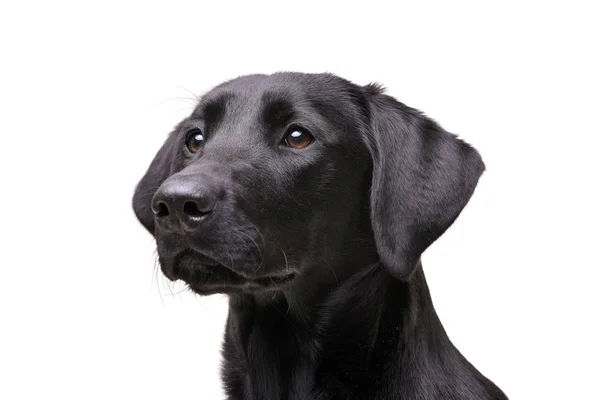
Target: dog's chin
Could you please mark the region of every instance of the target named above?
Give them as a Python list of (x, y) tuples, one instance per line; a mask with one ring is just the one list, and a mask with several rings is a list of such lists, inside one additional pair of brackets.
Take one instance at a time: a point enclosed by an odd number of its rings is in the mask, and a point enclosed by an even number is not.
[[(289, 270), (262, 275), (241, 273), (230, 268), (209, 257), (191, 250), (186, 250), (173, 257), (159, 257), (161, 268), (166, 277), (173, 281), (180, 280), (186, 283), (192, 291), (202, 295), (207, 295), (221, 293), (256, 292), (284, 290), (290, 287), (297, 276), (298, 272)], [(249, 270), (260, 270), (259, 265), (254, 268)]]

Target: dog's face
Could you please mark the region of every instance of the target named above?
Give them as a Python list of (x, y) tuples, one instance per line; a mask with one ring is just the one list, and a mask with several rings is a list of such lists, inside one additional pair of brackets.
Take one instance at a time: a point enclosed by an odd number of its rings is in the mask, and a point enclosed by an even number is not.
[(381, 261), (395, 275), (403, 279), (408, 277), (421, 252), (449, 226), (466, 203), (483, 168), (480, 158), (474, 150), (416, 112), (384, 95), (375, 86), (359, 87), (335, 76), (284, 73), (267, 76), (259, 75), (242, 77), (220, 85), (202, 98), (193, 113), (171, 133), (135, 191), (134, 209), (140, 221), (156, 237), (160, 266), (169, 279), (183, 279), (196, 293), (207, 294), (219, 292), (284, 290), (306, 280), (314, 283), (324, 277), (343, 279), (354, 272), (357, 266)]

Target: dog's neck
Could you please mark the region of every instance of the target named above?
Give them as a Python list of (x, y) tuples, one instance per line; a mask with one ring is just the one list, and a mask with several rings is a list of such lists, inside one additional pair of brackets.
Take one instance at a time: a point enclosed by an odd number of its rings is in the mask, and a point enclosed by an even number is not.
[[(353, 399), (398, 398), (396, 392), (403, 399), (471, 398), (486, 399), (505, 398), (493, 392), (498, 389), (471, 366), (451, 343), (436, 314), (420, 263), (409, 282), (398, 282), (377, 264), (346, 279), (317, 302), (307, 303), (302, 299), (286, 298), (284, 293), (271, 294), (269, 298), (246, 295), (230, 296), (230, 310), (224, 346), (225, 371), (224, 382), (231, 399)], [(327, 393), (337, 395), (328, 398)]]

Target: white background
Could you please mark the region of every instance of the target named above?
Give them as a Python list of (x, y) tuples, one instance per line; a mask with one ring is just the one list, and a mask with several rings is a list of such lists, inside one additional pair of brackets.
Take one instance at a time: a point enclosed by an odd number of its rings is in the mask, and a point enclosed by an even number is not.
[(599, 108), (598, 13), (590, 3), (550, 2), (491, 5), (453, 2), (382, 6), (371, 0), (358, 7), (347, 3), (309, 2), (236, 3), (222, 2), (125, 2), (5, 1), (0, 7), (0, 236), (0, 399), (220, 399), (219, 349), (226, 312), (225, 297), (198, 298), (171, 285), (154, 270), (154, 243), (129, 209), (132, 190), (170, 129), (194, 107), (190, 92), (200, 94), (223, 80), (247, 73), (287, 70), (336, 73), (361, 84), (379, 80), (396, 98), (427, 113), (479, 149), (488, 167), (475, 194), (459, 220), (423, 257), (436, 308), (452, 340), (468, 359), (513, 399), (599, 399), (596, 382), (600, 374), (598, 268), (599, 210), (598, 113)]

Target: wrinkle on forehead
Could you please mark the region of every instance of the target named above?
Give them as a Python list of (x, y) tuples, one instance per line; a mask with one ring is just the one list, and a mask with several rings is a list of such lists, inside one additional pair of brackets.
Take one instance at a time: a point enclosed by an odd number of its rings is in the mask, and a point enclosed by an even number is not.
[(260, 121), (265, 125), (272, 128), (284, 126), (290, 122), (294, 118), (296, 113), (295, 108), (288, 93), (280, 92), (267, 91), (262, 95), (261, 102), (261, 110)]

